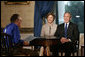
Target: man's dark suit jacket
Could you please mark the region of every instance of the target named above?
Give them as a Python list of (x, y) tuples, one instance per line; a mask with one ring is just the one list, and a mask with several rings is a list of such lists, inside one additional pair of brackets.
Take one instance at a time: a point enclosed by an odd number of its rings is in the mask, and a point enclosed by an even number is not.
[[(71, 41), (79, 40), (79, 33), (78, 26), (75, 24), (71, 22), (70, 21), (67, 31), (67, 38), (71, 39)], [(58, 37), (60, 39), (62, 36), (63, 38), (65, 33), (64, 32), (64, 23), (59, 25), (58, 26), (54, 36)]]

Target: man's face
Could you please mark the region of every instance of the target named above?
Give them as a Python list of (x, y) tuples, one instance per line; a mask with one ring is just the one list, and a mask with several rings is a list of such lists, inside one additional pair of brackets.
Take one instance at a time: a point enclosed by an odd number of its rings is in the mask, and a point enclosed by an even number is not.
[(20, 17), (18, 17), (17, 24), (20, 28), (21, 26), (22, 18)]
[(64, 22), (67, 23), (70, 21), (71, 17), (69, 13), (65, 13), (64, 16)]
[(49, 15), (47, 19), (48, 23), (52, 23), (53, 21), (54, 20), (52, 15)]

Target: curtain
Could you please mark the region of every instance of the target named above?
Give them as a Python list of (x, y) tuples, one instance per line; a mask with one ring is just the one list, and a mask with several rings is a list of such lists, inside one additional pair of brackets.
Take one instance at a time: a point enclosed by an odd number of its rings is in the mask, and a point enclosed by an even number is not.
[(45, 17), (47, 13), (52, 11), (53, 10), (54, 2), (55, 1), (35, 1), (35, 5), (34, 14), (34, 36), (36, 37), (40, 37), (42, 26), (43, 17)]

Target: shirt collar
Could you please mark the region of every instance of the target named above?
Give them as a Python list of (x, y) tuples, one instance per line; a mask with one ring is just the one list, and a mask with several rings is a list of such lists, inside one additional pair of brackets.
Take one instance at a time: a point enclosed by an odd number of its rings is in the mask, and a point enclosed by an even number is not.
[(46, 23), (50, 26), (53, 26), (53, 23), (49, 24), (50, 23)]
[[(68, 28), (70, 22), (67, 23), (67, 28)], [(65, 27), (66, 23), (64, 23), (64, 27)]]
[(13, 23), (10, 24), (13, 24), (18, 27), (17, 24)]
[[(67, 24), (68, 26), (70, 22), (68, 22)], [(65, 22), (65, 24), (66, 24), (66, 23)]]

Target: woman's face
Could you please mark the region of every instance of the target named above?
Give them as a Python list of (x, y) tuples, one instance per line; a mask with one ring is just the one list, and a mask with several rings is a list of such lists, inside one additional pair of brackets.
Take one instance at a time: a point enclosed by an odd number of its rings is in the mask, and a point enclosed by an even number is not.
[(47, 22), (51, 24), (54, 20), (52, 15), (49, 15), (47, 18)]

